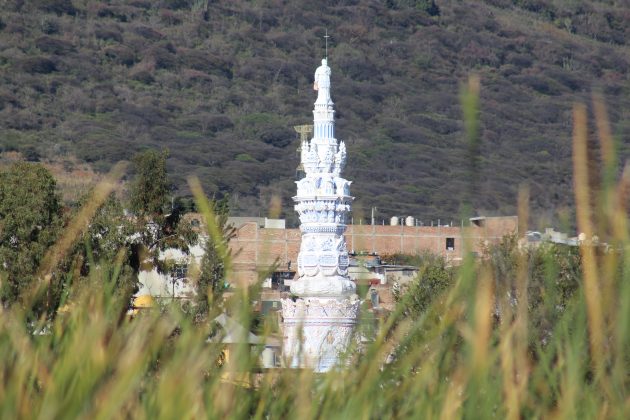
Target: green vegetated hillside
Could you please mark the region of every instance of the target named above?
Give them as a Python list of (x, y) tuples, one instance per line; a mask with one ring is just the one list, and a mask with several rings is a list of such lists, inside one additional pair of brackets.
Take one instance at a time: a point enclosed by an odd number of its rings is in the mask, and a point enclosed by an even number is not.
[(312, 121), (312, 76), (323, 54), (323, 35), (326, 27), (331, 35), (330, 60), (338, 122), (337, 136), (347, 142), (349, 155), (346, 178), (354, 180), (355, 217), (369, 215), (370, 206), (379, 207), (378, 216), (413, 215), (425, 221), (456, 219), (470, 184), (468, 151), (459, 101), (461, 86), (472, 72), (481, 79), (481, 148), (479, 184), (473, 195), (473, 208), (484, 214), (514, 214), (518, 184), (530, 183), (534, 214), (551, 218), (572, 204), (571, 147), (572, 106), (575, 101), (589, 102), (593, 89), (604, 94), (623, 162), (629, 155), (630, 113), (630, 11), (619, 1), (464, 0), (456, 1), (397, 0), (377, 1), (258, 1), (138, 0), (134, 1), (6, 0), (0, 3), (0, 145), (4, 151), (17, 150), (34, 160), (74, 155), (101, 171), (145, 148), (170, 148), (169, 168), (178, 194), (188, 194), (185, 177), (199, 175), (208, 193), (231, 193), (234, 214), (264, 215), (272, 194), (282, 195), (284, 215), (295, 221), (290, 198), (294, 193), (297, 135), (291, 126)]

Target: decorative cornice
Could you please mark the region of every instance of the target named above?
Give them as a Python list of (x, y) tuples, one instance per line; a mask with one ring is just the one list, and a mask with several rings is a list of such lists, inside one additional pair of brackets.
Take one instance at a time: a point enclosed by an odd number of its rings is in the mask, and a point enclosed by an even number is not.
[(305, 323), (309, 324), (314, 323), (343, 323), (356, 324), (359, 311), (360, 301), (357, 299), (347, 299), (341, 300), (327, 299), (307, 298), (294, 301), (290, 299), (282, 299), (282, 313), (285, 323)]
[(346, 228), (346, 224), (335, 224), (333, 223), (324, 225), (320, 224), (312, 223), (314, 224), (301, 224), (300, 229), (302, 233), (327, 233), (332, 234), (341, 235), (345, 232)]

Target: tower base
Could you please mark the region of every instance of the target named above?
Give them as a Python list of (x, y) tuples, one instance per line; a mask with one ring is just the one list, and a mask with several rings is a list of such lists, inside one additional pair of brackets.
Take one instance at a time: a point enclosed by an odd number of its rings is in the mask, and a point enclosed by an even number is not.
[(286, 367), (295, 368), (309, 368), (317, 372), (326, 372), (339, 365), (341, 355), (350, 348), (350, 344), (357, 322), (360, 302), (356, 296), (342, 300), (318, 298), (300, 298), (295, 301), (288, 299), (282, 299), (283, 328), (284, 332), (283, 350)]

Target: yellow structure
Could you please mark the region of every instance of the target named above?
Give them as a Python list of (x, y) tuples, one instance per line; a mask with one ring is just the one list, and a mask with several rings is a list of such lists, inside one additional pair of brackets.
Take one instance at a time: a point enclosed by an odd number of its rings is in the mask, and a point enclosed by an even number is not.
[(139, 314), (140, 310), (144, 310), (152, 308), (155, 306), (155, 301), (151, 295), (141, 295), (134, 298), (132, 306), (132, 315)]

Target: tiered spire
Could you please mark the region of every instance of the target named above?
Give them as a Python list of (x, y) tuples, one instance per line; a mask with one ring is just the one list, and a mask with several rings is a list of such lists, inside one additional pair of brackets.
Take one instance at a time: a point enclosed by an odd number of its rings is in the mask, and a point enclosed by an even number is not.
[(327, 371), (339, 363), (339, 354), (347, 350), (357, 319), (359, 302), (355, 294), (355, 285), (348, 277), (349, 260), (344, 233), (353, 198), (349, 191), (351, 182), (341, 177), (346, 161), (346, 148), (344, 142), (335, 139), (334, 111), (330, 83), (331, 70), (325, 57), (315, 73), (314, 89), (318, 92), (313, 111), (314, 119), (313, 138), (309, 141), (303, 140), (301, 147), (301, 161), (306, 176), (297, 182), (297, 195), (293, 197), (301, 224), (302, 239), (298, 260), (298, 278), (291, 284), (291, 292), (297, 296), (297, 300), (283, 299), (284, 338), (284, 353), (289, 367), (309, 367), (319, 371)]
[(317, 99), (314, 105), (314, 137), (309, 141), (303, 141), (301, 149), (301, 159), (306, 174), (305, 178), (297, 182), (297, 195), (293, 198), (296, 203), (295, 208), (300, 217), (302, 234), (302, 244), (298, 260), (299, 279), (292, 286), (292, 292), (300, 296), (328, 296), (338, 298), (354, 293), (354, 285), (347, 276), (348, 256), (344, 235), (346, 225), (347, 215), (351, 208), (352, 197), (348, 194), (351, 182), (340, 177), (346, 161), (346, 148), (344, 142), (335, 139), (334, 111), (330, 83), (331, 70), (327, 63), (327, 59), (323, 59), (322, 64), (315, 72), (314, 88), (318, 93)]

